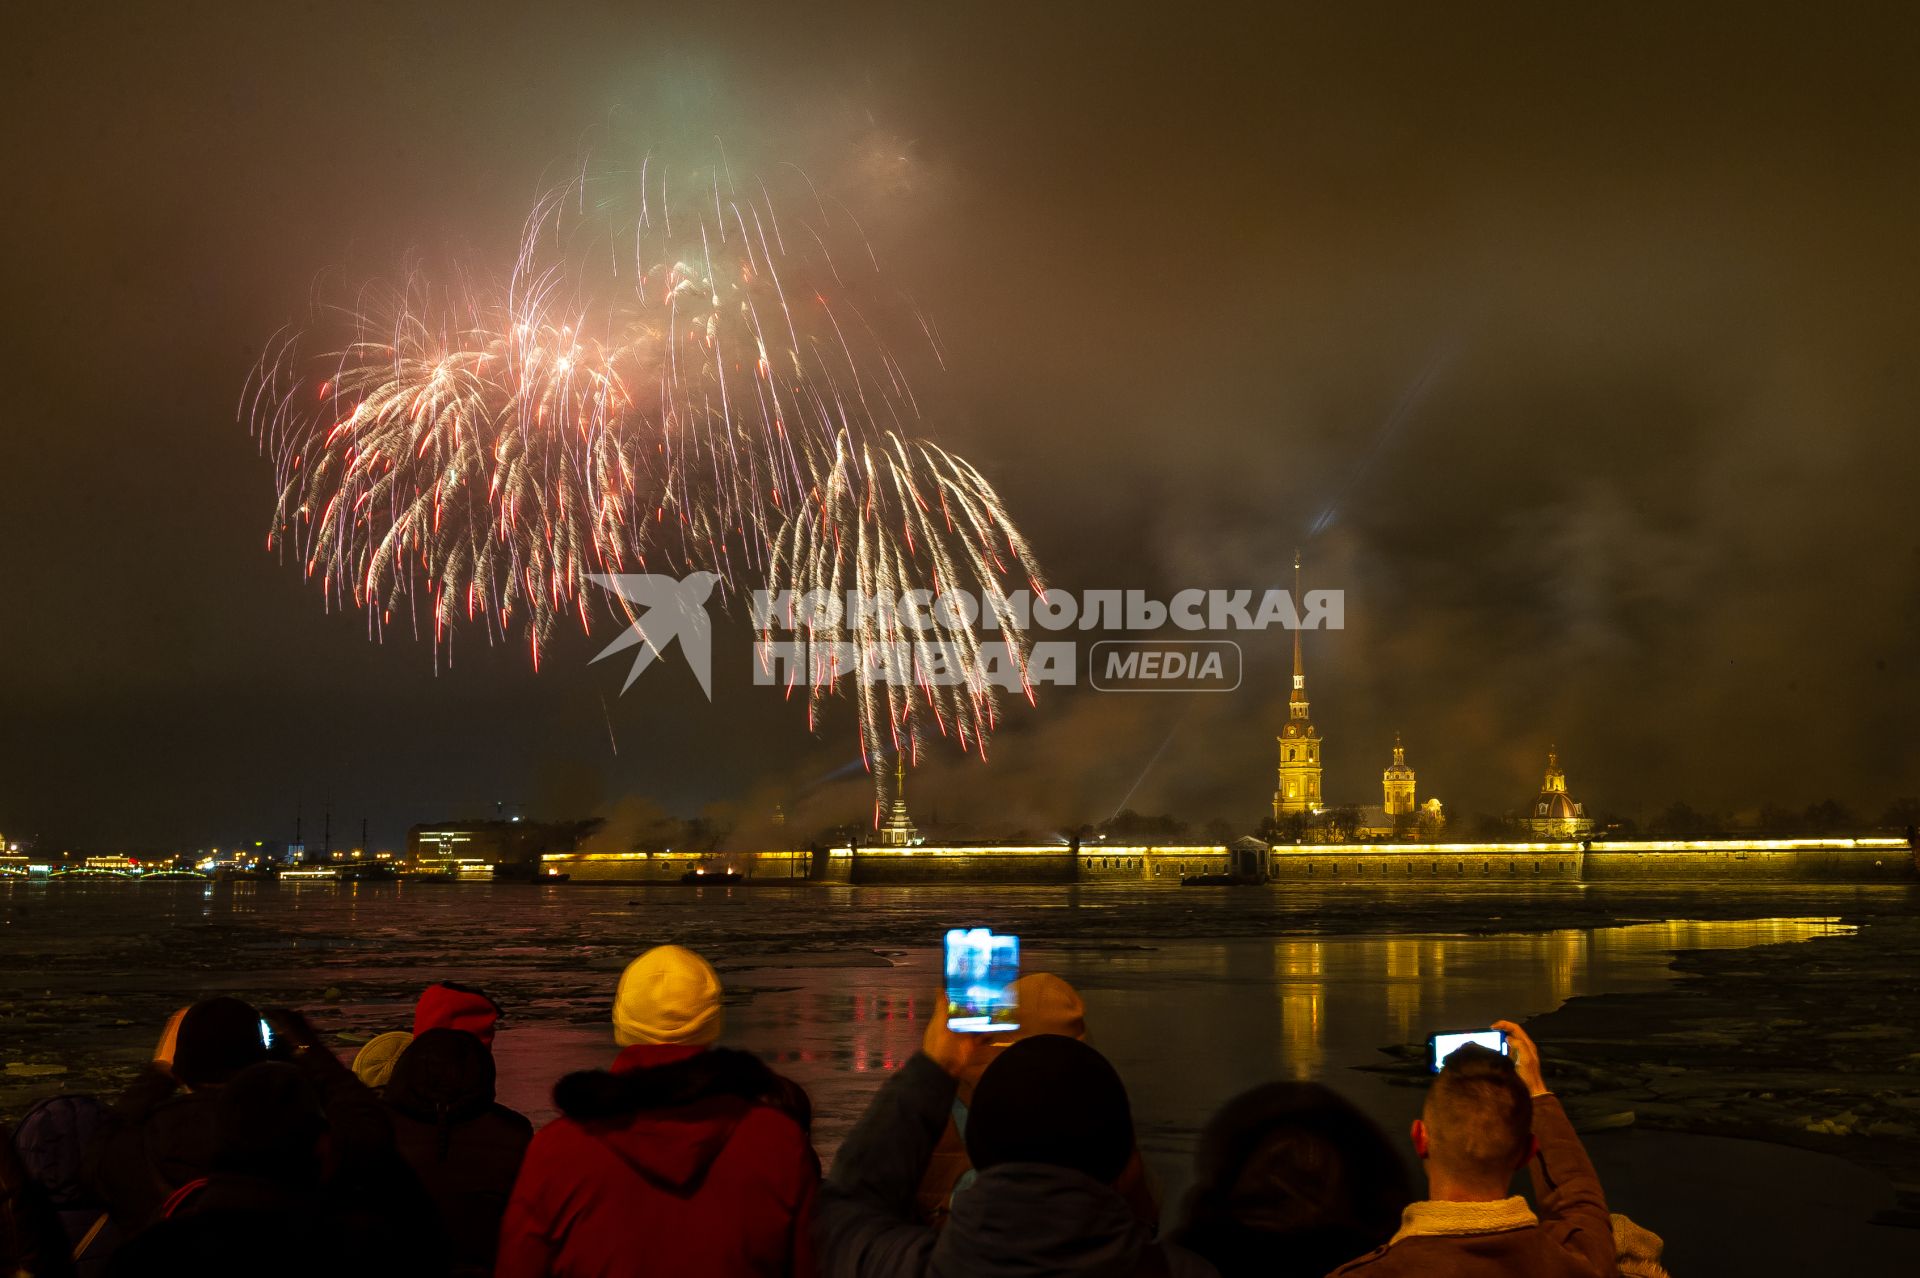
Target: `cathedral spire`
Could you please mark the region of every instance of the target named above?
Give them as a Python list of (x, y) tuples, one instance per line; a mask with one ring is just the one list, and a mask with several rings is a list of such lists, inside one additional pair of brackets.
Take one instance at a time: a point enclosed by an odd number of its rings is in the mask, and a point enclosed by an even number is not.
[(1322, 742), (1311, 720), (1305, 686), (1301, 636), (1298, 621), (1301, 579), (1301, 557), (1296, 550), (1293, 600), (1296, 614), (1293, 642), (1293, 674), (1288, 717), (1278, 736), (1279, 760), (1277, 783), (1273, 804), (1273, 813), (1276, 823), (1289, 816), (1309, 816), (1320, 811), (1322, 805), (1320, 749)]
[[(1302, 655), (1301, 627), (1297, 623), (1293, 631), (1293, 665), (1292, 688), (1290, 696), (1290, 718), (1304, 720), (1309, 717), (1309, 707), (1304, 685), (1304, 671)], [(1295, 578), (1292, 601), (1297, 619), (1301, 598), (1301, 553), (1296, 549), (1294, 566)]]
[(908, 813), (904, 795), (904, 772), (905, 750), (896, 750), (895, 788), (889, 818), (879, 831), (879, 841), (882, 846), (907, 847), (917, 842), (917, 832)]

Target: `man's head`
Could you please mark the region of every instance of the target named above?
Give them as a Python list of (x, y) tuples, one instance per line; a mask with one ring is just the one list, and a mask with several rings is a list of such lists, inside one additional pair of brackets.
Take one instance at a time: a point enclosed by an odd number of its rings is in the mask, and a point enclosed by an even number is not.
[(984, 1069), (1013, 1042), (1044, 1035), (1056, 1035), (1084, 1041), (1087, 1036), (1084, 1002), (1069, 981), (1051, 973), (1035, 972), (1020, 976), (1008, 986), (1017, 1004), (1020, 1026), (1006, 1035), (992, 1034), (992, 1050), (958, 1076), (961, 1098), (968, 1103)]
[(1117, 1073), (1099, 1052), (1077, 1039), (1056, 1035), (1040, 1035), (1015, 1042), (996, 1057), (981, 1076), (969, 1107), (965, 1136), (970, 1161), (982, 1172), (1002, 1163), (1037, 1163), (1077, 1170), (1103, 1183), (1112, 1183), (1125, 1168), (1135, 1145), (1127, 1092)]
[(1531, 1129), (1532, 1102), (1527, 1086), (1520, 1080), (1509, 1057), (1471, 1043), (1451, 1053), (1429, 1091), (1421, 1119), (1414, 1121), (1412, 1133), (1415, 1150), (1426, 1162), (1432, 1197), (1464, 1200), (1505, 1198), (1514, 1172), (1528, 1161), (1535, 1147)]

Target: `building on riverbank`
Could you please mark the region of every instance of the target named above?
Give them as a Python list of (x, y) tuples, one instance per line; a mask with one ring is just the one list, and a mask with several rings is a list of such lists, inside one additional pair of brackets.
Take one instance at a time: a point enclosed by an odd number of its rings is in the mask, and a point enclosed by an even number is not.
[(492, 880), (504, 868), (510, 873), (520, 871), (531, 874), (545, 856), (572, 854), (589, 822), (531, 822), (515, 819), (475, 820), (417, 824), (408, 830), (407, 866), (417, 873), (448, 877)]
[(1567, 789), (1566, 775), (1559, 765), (1557, 747), (1549, 746), (1547, 767), (1540, 791), (1527, 818), (1527, 827), (1535, 837), (1546, 839), (1585, 839), (1593, 831), (1593, 821), (1587, 817), (1584, 806), (1572, 798)]
[[(1272, 824), (1275, 832), (1301, 840), (1330, 841), (1437, 838), (1445, 822), (1443, 804), (1431, 796), (1423, 805), (1417, 798), (1417, 774), (1407, 762), (1400, 734), (1395, 732), (1392, 763), (1383, 771), (1381, 804), (1331, 804), (1325, 801), (1323, 739), (1312, 719), (1305, 681), (1301, 629), (1293, 630), (1293, 661), (1287, 720), (1276, 738), (1278, 750), (1276, 787), (1272, 802)], [(1294, 598), (1301, 598), (1301, 559), (1296, 552)]]
[[(1287, 721), (1278, 735), (1278, 774), (1272, 806), (1274, 824), (1305, 822), (1323, 809), (1321, 739), (1311, 719), (1305, 684), (1300, 627), (1293, 630), (1293, 669)], [(1300, 598), (1300, 557), (1296, 552), (1294, 598)]]

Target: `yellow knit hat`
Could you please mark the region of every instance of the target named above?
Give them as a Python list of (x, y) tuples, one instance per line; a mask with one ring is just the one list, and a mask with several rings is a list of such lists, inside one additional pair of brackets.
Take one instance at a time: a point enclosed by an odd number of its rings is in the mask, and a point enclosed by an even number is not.
[(400, 1055), (410, 1046), (414, 1036), (409, 1031), (389, 1031), (376, 1036), (360, 1048), (352, 1063), (352, 1071), (367, 1087), (377, 1089), (386, 1086)]
[(723, 1025), (722, 984), (711, 966), (699, 956), (678, 945), (663, 945), (648, 951), (631, 962), (620, 977), (612, 1013), (615, 1042), (623, 1047), (639, 1044), (710, 1044), (718, 1039)]

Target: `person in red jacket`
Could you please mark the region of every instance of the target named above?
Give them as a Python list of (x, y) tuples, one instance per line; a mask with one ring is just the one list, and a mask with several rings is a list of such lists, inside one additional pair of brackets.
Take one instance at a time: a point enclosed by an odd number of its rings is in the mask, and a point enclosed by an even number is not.
[(804, 1091), (746, 1052), (714, 1047), (722, 1027), (721, 983), (706, 961), (678, 946), (661, 946), (635, 959), (620, 978), (613, 1011), (614, 1039), (623, 1049), (610, 1070), (573, 1073), (555, 1085), (554, 1101), (562, 1116), (538, 1133), (527, 1151), (502, 1223), (495, 1278), (643, 1278), (650, 1275), (702, 1275), (710, 1278), (813, 1274), (810, 1228), (820, 1168), (810, 1140), (810, 1105)]

